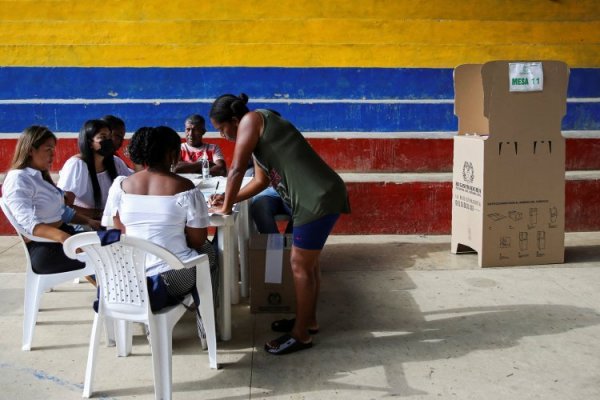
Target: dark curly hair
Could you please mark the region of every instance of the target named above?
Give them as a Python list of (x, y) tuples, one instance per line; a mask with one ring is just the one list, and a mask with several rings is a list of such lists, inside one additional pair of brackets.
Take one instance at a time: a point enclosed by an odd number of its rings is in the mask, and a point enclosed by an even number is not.
[(141, 165), (146, 165), (145, 151), (146, 143), (146, 138), (147, 132), (154, 128), (148, 127), (141, 127), (135, 131), (131, 138), (127, 148), (127, 152), (129, 157), (134, 164)]
[(169, 127), (165, 126), (153, 127), (155, 128), (144, 127), (137, 130), (132, 137), (128, 148), (129, 156), (134, 163), (151, 167), (163, 166), (168, 159), (167, 156), (179, 154), (181, 146), (181, 138), (176, 131)]
[(242, 93), (238, 96), (230, 94), (225, 94), (218, 97), (213, 103), (209, 114), (210, 118), (219, 123), (227, 122), (231, 121), (234, 117), (241, 119), (245, 114), (249, 112), (247, 105), (249, 98), (246, 94)]

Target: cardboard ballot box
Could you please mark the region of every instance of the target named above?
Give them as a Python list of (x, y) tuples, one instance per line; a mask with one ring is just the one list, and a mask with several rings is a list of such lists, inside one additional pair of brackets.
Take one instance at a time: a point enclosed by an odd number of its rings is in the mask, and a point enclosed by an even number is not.
[(268, 234), (261, 234), (255, 233), (250, 236), (249, 243), (250, 287), (250, 307), (252, 313), (262, 312), (283, 313), (295, 313), (295, 291), (293, 277), (290, 262), (290, 255), (292, 244), (292, 235)]
[(451, 252), (458, 253), (469, 248), (477, 252), (479, 265), (483, 267), (557, 263), (564, 263), (565, 163), (565, 141), (561, 133), (561, 121), (566, 112), (566, 98), (569, 70), (566, 64), (558, 61), (522, 62), (493, 61), (482, 65), (461, 65), (454, 70), (455, 95), (455, 113), (458, 118), (458, 134), (454, 139)]

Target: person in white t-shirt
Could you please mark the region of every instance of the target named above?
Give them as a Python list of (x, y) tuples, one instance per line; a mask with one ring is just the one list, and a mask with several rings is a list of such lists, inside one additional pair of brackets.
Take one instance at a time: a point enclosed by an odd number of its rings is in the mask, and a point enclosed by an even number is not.
[(114, 145), (114, 154), (118, 157), (132, 170), (133, 165), (127, 160), (126, 156), (127, 155), (120, 151), (124, 143), (124, 139), (126, 134), (126, 126), (124, 120), (116, 116), (112, 115), (105, 115), (100, 119), (108, 123), (111, 130), (111, 139)]
[(115, 154), (117, 154), (123, 145), (124, 139), (126, 133), (126, 129), (125, 122), (121, 118), (111, 115), (105, 115), (100, 119), (108, 123), (111, 131), (111, 140), (113, 141)]
[(175, 172), (182, 173), (201, 173), (202, 168), (201, 161), (205, 154), (208, 159), (210, 167), (210, 176), (226, 176), (227, 172), (226, 164), (221, 150), (219, 146), (215, 144), (204, 143), (202, 140), (203, 136), (206, 132), (204, 117), (194, 114), (187, 117), (185, 121), (185, 128), (186, 142), (181, 144), (181, 150), (180, 161), (175, 168)]
[(101, 120), (87, 120), (80, 130), (78, 142), (80, 153), (68, 159), (59, 173), (58, 187), (65, 191), (67, 205), (73, 206), (73, 208), (91, 218), (100, 219), (104, 208), (110, 187), (117, 176), (128, 176), (133, 173), (120, 158), (114, 155), (114, 145), (111, 139), (111, 131), (108, 123)]

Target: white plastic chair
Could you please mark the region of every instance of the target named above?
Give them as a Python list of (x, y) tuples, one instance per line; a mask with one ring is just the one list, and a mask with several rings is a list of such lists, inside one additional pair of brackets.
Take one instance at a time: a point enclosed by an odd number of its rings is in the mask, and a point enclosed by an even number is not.
[(62, 283), (90, 275), (94, 273), (93, 268), (87, 265), (82, 269), (72, 271), (50, 274), (38, 274), (33, 271), (30, 256), (24, 238), (39, 242), (54, 242), (51, 240), (39, 237), (29, 234), (19, 225), (6, 204), (4, 198), (0, 198), (0, 205), (7, 219), (16, 231), (21, 241), (24, 251), (26, 259), (26, 277), (24, 299), (24, 312), (23, 331), (22, 350), (30, 352), (34, 329), (36, 324), (41, 296), (43, 293)]
[[(148, 325), (153, 364), (155, 399), (171, 399), (172, 385), (172, 331), (174, 326), (187, 309), (181, 304), (165, 308), (155, 313), (151, 311), (147, 287), (145, 268), (146, 254), (152, 254), (162, 259), (173, 269), (196, 266), (196, 284), (200, 300), (200, 312), (206, 332), (210, 368), (217, 368), (215, 323), (209, 262), (207, 255), (200, 255), (184, 264), (169, 251), (147, 240), (121, 234), (120, 241), (102, 247), (95, 231), (71, 236), (64, 244), (65, 253), (70, 257), (75, 258), (78, 247), (86, 253), (88, 263), (95, 268), (97, 282), (100, 288), (98, 311), (94, 318), (84, 384), (83, 397), (90, 397), (101, 328), (106, 318), (110, 318), (116, 321), (142, 322)], [(192, 296), (188, 295), (184, 300), (185, 305), (193, 304)]]

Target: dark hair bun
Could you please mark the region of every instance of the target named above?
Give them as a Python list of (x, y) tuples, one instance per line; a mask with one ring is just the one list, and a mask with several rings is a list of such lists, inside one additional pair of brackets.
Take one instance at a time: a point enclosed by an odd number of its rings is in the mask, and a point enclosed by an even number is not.
[(242, 93), (238, 96), (231, 94), (225, 94), (218, 97), (213, 103), (210, 110), (209, 115), (211, 119), (220, 123), (231, 121), (233, 117), (240, 119), (249, 111), (247, 105), (249, 98), (245, 93)]
[(242, 93), (238, 96), (233, 96), (234, 99), (230, 106), (234, 116), (236, 116), (239, 118), (245, 114), (248, 110), (246, 104), (247, 104), (249, 99), (247, 94), (243, 93)]

